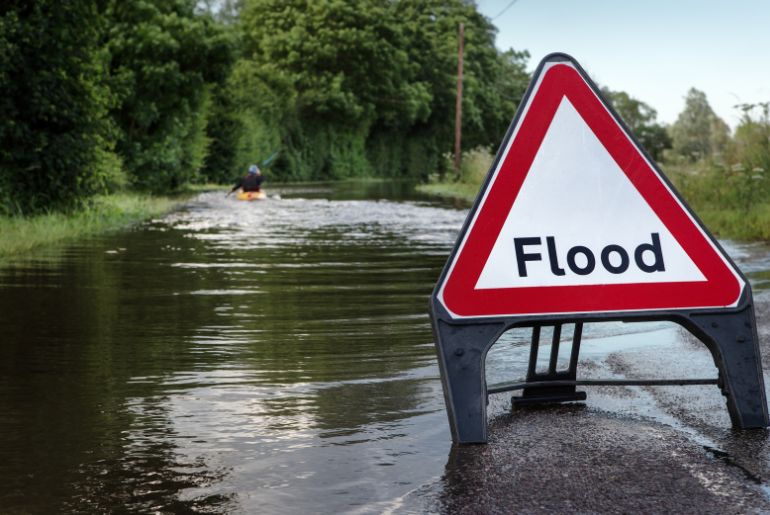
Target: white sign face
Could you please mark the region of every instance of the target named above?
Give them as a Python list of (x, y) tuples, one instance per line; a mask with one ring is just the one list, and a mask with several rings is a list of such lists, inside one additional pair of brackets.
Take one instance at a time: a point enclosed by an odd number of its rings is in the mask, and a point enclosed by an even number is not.
[(475, 289), (558, 286), (706, 281), (704, 275), (650, 207), (567, 98), (563, 97), (559, 106), (476, 284)]

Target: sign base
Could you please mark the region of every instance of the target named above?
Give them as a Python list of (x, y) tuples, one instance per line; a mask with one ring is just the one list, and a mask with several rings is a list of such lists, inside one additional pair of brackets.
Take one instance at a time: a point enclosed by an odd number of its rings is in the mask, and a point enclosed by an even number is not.
[[(732, 425), (736, 429), (766, 428), (770, 423), (768, 414), (753, 305), (750, 301), (750, 289), (746, 288), (739, 308), (728, 311), (671, 312), (654, 315), (648, 314), (631, 316), (593, 315), (582, 317), (517, 317), (486, 321), (453, 320), (440, 303), (432, 303), (433, 326), (447, 409), (453, 441), (458, 444), (487, 443), (487, 394), (517, 389), (523, 389), (523, 396), (514, 398), (514, 405), (576, 401), (585, 399), (585, 393), (576, 391), (577, 385), (660, 385), (717, 384), (725, 398)], [(719, 372), (717, 380), (576, 381), (580, 339), (583, 322), (623, 321), (627, 322), (663, 320), (677, 323), (703, 342), (710, 351)], [(515, 327), (533, 327), (533, 341), (526, 383), (488, 390), (485, 378), (485, 362), (488, 351), (504, 332)], [(559, 339), (561, 326), (572, 323), (576, 324), (569, 367), (566, 371), (556, 371), (555, 358), (558, 354), (558, 347), (553, 345), (548, 372), (538, 374), (535, 369), (539, 339), (540, 327), (551, 325), (555, 327), (554, 340)]]

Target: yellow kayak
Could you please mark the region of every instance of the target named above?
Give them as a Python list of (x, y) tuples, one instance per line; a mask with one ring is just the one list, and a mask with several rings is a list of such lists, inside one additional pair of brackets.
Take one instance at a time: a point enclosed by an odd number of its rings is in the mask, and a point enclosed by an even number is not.
[(239, 189), (235, 196), (239, 200), (248, 200), (246, 201), (266, 199), (268, 197), (264, 191), (253, 191), (245, 192)]

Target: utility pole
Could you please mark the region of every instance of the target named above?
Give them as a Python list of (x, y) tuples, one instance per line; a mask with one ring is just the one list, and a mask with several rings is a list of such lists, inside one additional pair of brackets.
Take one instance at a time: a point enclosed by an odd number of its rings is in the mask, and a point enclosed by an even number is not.
[(455, 127), (454, 162), (455, 173), (459, 172), (461, 163), (461, 133), (462, 111), (463, 77), (464, 41), (464, 24), (460, 22), (458, 37), (458, 59), (457, 82), (456, 108)]

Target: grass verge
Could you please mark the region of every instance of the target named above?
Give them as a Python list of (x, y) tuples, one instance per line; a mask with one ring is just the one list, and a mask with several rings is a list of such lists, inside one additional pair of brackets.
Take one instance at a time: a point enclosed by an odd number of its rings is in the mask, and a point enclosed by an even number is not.
[(701, 208), (691, 206), (695, 212), (709, 230), (718, 237), (741, 241), (770, 241), (770, 204), (766, 203), (750, 207), (748, 210), (729, 208), (715, 208), (711, 207)]
[[(460, 169), (455, 171), (444, 181), (435, 180), (427, 184), (417, 186), (418, 191), (432, 196), (460, 201), (468, 205), (472, 204), (494, 160), (494, 156), (487, 148), (479, 147), (468, 151), (463, 152)], [(453, 164), (450, 155), (444, 155), (446, 169), (452, 170)]]
[(729, 168), (700, 163), (695, 165), (681, 166), (670, 164), (663, 164), (664, 171), (691, 208), (713, 234), (720, 238), (747, 241), (770, 241), (770, 181), (761, 173), (739, 166)]
[(185, 200), (186, 196), (174, 197), (160, 197), (131, 193), (121, 193), (111, 195), (94, 197), (89, 206), (72, 213), (53, 213), (29, 217), (0, 217), (0, 259), (6, 259), (30, 253), (37, 249), (90, 235), (121, 229), (152, 217), (166, 213)]
[(423, 184), (416, 187), (417, 191), (436, 197), (456, 200), (460, 200), (470, 206), (473, 202), (480, 188), (480, 184), (473, 184), (457, 182), (435, 182), (433, 183)]

